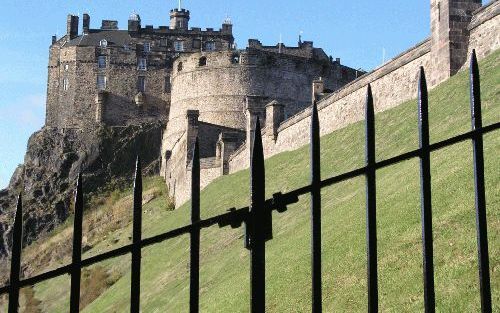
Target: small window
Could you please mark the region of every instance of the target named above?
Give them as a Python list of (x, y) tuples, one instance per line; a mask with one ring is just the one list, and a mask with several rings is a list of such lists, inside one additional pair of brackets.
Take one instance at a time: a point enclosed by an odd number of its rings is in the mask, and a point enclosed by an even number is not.
[(167, 47), (168, 43), (168, 42), (167, 38), (161, 38), (160, 41), (160, 46), (163, 47)]
[(193, 42), (193, 49), (197, 50), (201, 49), (201, 40), (199, 39), (194, 39)]
[(199, 61), (199, 66), (206, 66), (207, 64), (207, 58), (204, 56), (200, 58)]
[(107, 85), (107, 80), (106, 76), (102, 75), (98, 75), (97, 78), (97, 86), (98, 90), (105, 90)]
[(137, 88), (138, 92), (145, 92), (145, 77), (143, 76), (139, 76), (137, 82)]
[(124, 46), (123, 44), (123, 50), (128, 52), (129, 50), (130, 52), (130, 48), (129, 45), (125, 44)]
[(139, 58), (138, 61), (138, 70), (143, 70), (143, 71), (147, 70), (147, 62), (146, 58)]
[(69, 89), (69, 82), (68, 78), (64, 78), (63, 81), (63, 90), (66, 91)]
[(64, 66), (64, 71), (67, 72), (68, 72), (69, 68), (69, 66), (70, 65), (66, 64)]
[(234, 64), (239, 64), (240, 62), (240, 55), (238, 53), (234, 53), (232, 56), (232, 58), (231, 62)]
[(212, 51), (216, 50), (216, 47), (215, 42), (211, 41), (205, 43), (205, 50), (208, 51)]
[(105, 69), (107, 65), (106, 58), (106, 56), (98, 56), (98, 68), (101, 69)]
[(184, 27), (184, 23), (183, 20), (178, 20), (176, 23), (176, 28), (182, 28)]
[(109, 45), (108, 44), (107, 40), (103, 39), (100, 41), (100, 47), (105, 48)]
[(174, 50), (180, 52), (184, 51), (184, 42), (182, 41), (175, 41), (174, 44)]
[(171, 91), (171, 87), (170, 76), (165, 76), (164, 87), (164, 92), (166, 93), (170, 93)]
[(183, 63), (181, 62), (179, 62), (177, 67), (177, 71), (180, 72), (183, 70)]
[(151, 43), (147, 42), (145, 43), (144, 43), (143, 47), (143, 51), (146, 52), (150, 52), (151, 50)]

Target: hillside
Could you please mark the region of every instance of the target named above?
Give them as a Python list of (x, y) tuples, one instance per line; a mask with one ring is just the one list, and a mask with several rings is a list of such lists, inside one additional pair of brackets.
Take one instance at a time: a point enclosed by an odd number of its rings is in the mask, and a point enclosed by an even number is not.
[[(433, 153), (431, 161), (433, 200), (436, 297), (438, 312), (478, 312), (480, 303), (478, 286), (471, 143), (466, 142)], [(418, 160), (414, 159), (377, 172), (379, 263), (379, 285), (380, 307), (383, 312), (423, 312), (423, 302), (419, 178)], [(323, 288), (325, 312), (361, 312), (366, 310), (365, 202), (364, 177), (359, 177), (323, 190)], [(309, 197), (303, 197), (285, 213), (273, 215), (274, 239), (267, 244), (267, 304), (269, 312), (306, 312), (310, 310), (310, 238)], [(211, 228), (201, 232), (201, 312), (247, 312), (249, 301), (249, 252), (243, 248), (242, 230)], [(189, 304), (189, 236), (184, 236), (143, 250), (141, 299), (143, 312), (186, 312)], [(130, 216), (131, 212), (130, 190), (120, 190), (92, 202), (98, 209), (87, 211), (85, 233), (87, 245), (84, 257), (96, 254), (130, 242), (131, 234)], [(125, 256), (94, 266), (84, 273), (84, 290), (92, 290), (84, 296), (87, 305), (82, 312), (124, 312), (128, 310), (130, 275), (130, 256)], [(431, 143), (470, 130), (468, 73), (462, 72), (430, 92), (430, 109)], [(494, 311), (500, 310), (500, 160), (500, 137), (498, 131), (485, 135), (485, 165), (490, 253), (490, 265)], [(376, 115), (377, 160), (381, 160), (418, 147), (416, 100)], [(356, 123), (322, 138), (322, 177), (326, 178), (362, 166), (364, 161), (364, 123)], [(163, 183), (157, 178), (146, 179), (143, 225), (143, 237), (155, 235), (188, 223), (190, 214), (188, 203), (175, 211), (170, 210)], [(278, 191), (285, 191), (307, 184), (309, 177), (309, 151), (307, 146), (295, 151), (279, 154), (266, 161), (266, 189), (269, 196)], [(215, 180), (201, 194), (202, 219), (221, 213), (229, 208), (247, 205), (249, 197), (249, 175), (247, 170)], [(69, 277), (61, 277), (24, 290), (22, 302), (26, 312), (66, 312), (69, 302)], [(500, 120), (500, 50), (480, 63), (484, 126)], [(32, 271), (36, 272), (45, 262), (53, 266), (69, 261), (71, 229), (69, 222), (57, 229), (53, 236), (26, 249), (24, 253), (27, 260), (39, 262)]]

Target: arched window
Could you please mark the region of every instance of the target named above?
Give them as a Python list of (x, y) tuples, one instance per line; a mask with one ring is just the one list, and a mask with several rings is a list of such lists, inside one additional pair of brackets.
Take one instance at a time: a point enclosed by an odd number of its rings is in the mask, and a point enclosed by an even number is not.
[(180, 72), (183, 70), (183, 63), (181, 62), (179, 62), (177, 67), (177, 71)]
[(199, 60), (199, 66), (206, 66), (207, 64), (207, 58), (204, 56), (202, 56)]

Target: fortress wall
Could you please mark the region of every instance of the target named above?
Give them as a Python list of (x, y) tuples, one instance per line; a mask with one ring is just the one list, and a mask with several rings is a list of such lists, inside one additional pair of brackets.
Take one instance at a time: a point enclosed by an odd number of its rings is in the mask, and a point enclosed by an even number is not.
[(245, 143), (230, 156), (229, 161), (229, 172), (230, 174), (244, 169), (249, 167), (249, 162), (250, 156), (245, 141)]
[[(500, 21), (500, 1), (497, 0), (479, 9), (475, 12), (472, 20), (468, 28), (470, 32), (469, 47), (469, 55), (468, 59), (470, 59), (470, 52), (475, 48), (478, 59), (482, 59), (498, 48), (500, 48), (500, 35), (499, 31)], [(468, 62), (462, 67), (464, 68), (468, 67)]]
[[(164, 176), (171, 196), (173, 196), (176, 202), (181, 199), (185, 201), (190, 198), (190, 194), (191, 176), (186, 170), (187, 154), (186, 156), (187, 146), (187, 132), (184, 132), (179, 135), (179, 140), (172, 145), (170, 157), (165, 164)], [(166, 159), (165, 154), (162, 159)]]
[[(422, 43), (400, 55), (380, 67), (356, 80), (318, 103), (319, 115), (322, 135), (326, 134), (360, 120), (364, 119), (364, 108), (366, 97), (366, 88), (368, 84), (372, 85), (376, 111), (380, 112), (391, 108), (405, 101), (415, 98), (417, 91), (418, 74), (420, 66), (430, 67), (430, 48), (429, 41), (427, 40)], [(296, 149), (309, 143), (310, 116), (311, 110), (307, 109), (288, 119), (280, 125), (276, 141), (271, 137), (263, 135), (265, 155), (266, 158), (278, 153)], [(247, 167), (242, 165), (242, 159), (247, 155), (233, 155), (230, 164), (231, 173)]]

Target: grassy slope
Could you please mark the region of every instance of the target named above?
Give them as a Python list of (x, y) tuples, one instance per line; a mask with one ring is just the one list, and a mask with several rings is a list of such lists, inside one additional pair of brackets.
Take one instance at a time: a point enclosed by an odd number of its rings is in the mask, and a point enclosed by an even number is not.
[[(467, 142), (432, 154), (432, 174), (437, 311), (446, 312), (475, 312), (479, 310), (471, 145)], [(377, 172), (380, 307), (383, 312), (423, 311), (423, 301), (418, 160), (411, 160)], [(325, 312), (340, 311), (366, 311), (365, 203), (364, 180), (362, 176), (323, 190), (323, 246), (324, 304)], [(284, 214), (274, 214), (274, 239), (267, 244), (267, 304), (269, 312), (305, 312), (310, 310), (309, 197), (304, 197)], [(249, 252), (243, 248), (242, 230), (212, 228), (202, 231), (201, 282), (201, 312), (248, 312), (249, 292)], [(143, 250), (141, 299), (143, 312), (186, 312), (188, 307), (189, 277), (189, 237), (185, 236)], [(431, 142), (441, 140), (470, 129), (467, 73), (460, 73), (430, 93)], [(490, 254), (494, 310), (500, 310), (500, 160), (500, 136), (495, 132), (485, 136), (485, 154)], [(412, 101), (376, 115), (378, 160), (417, 148), (416, 103)], [(322, 138), (322, 176), (327, 177), (362, 166), (364, 141), (363, 123), (357, 123)], [(266, 161), (267, 175), (266, 185), (268, 194), (292, 189), (308, 183), (308, 146), (295, 151), (280, 154)], [(248, 170), (218, 179), (202, 192), (202, 217), (214, 216), (230, 207), (248, 205)], [(126, 256), (102, 264), (114, 275), (124, 275), (95, 301), (85, 308), (84, 312), (124, 312), (128, 309), (130, 276), (129, 267), (130, 257)], [(484, 125), (500, 121), (500, 51), (481, 63)], [(165, 199), (158, 198), (147, 205), (143, 223), (145, 238), (188, 223), (189, 219), (188, 204), (174, 212), (164, 211)], [(35, 295), (49, 312), (64, 312), (68, 302), (69, 278), (63, 277), (35, 286)], [(128, 242), (132, 230), (129, 225), (106, 236), (85, 255), (94, 254)]]

